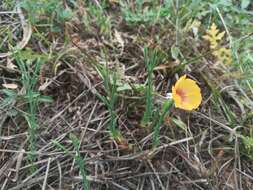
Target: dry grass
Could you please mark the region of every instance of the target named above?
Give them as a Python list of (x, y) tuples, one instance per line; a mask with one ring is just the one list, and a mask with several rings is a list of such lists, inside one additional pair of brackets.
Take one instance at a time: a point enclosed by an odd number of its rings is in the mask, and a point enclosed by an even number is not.
[[(85, 161), (87, 177), (91, 190), (129, 190), (204, 189), (253, 189), (253, 170), (252, 153), (243, 144), (242, 135), (253, 137), (252, 128), (253, 94), (248, 86), (240, 85), (243, 77), (251, 79), (251, 73), (241, 72), (234, 67), (223, 66), (216, 63), (208, 48), (208, 44), (203, 39), (195, 40), (191, 31), (185, 31), (184, 26), (174, 25), (174, 16), (170, 17), (168, 20), (150, 24), (132, 24), (123, 19), (119, 3), (110, 0), (100, 19), (90, 16), (92, 8), (80, 1), (76, 2), (78, 6), (73, 8), (68, 1), (63, 1), (63, 5), (73, 11), (73, 16), (68, 20), (54, 23), (61, 31), (51, 31), (53, 23), (32, 23), (32, 35), (28, 25), (19, 20), (18, 12), (9, 13), (12, 9), (5, 8), (7, 1), (3, 1), (0, 5), (0, 22), (8, 22), (1, 25), (0, 38), (5, 45), (1, 47), (0, 56), (0, 83), (18, 83), (18, 88), (14, 90), (17, 96), (5, 106), (0, 108), (0, 190), (33, 189), (58, 190), (82, 189), (83, 176), (75, 158), (76, 150), (68, 134), (75, 134), (80, 142), (80, 154)], [(116, 70), (118, 80), (123, 84), (145, 84), (147, 76), (142, 49), (146, 46), (158, 50), (162, 60), (153, 73), (155, 90), (154, 103), (157, 108), (178, 77), (185, 73), (197, 81), (202, 90), (203, 100), (201, 107), (197, 111), (187, 112), (173, 108), (161, 127), (160, 134), (160, 145), (152, 149), (152, 129), (139, 126), (145, 110), (144, 90), (132, 89), (118, 92), (118, 99), (115, 111), (117, 115), (117, 126), (122, 136), (122, 141), (112, 140), (108, 126), (110, 119), (109, 111), (96, 94), (106, 95), (102, 79), (96, 69), (97, 64), (106, 65), (112, 70)], [(21, 72), (13, 52), (8, 53), (12, 46), (21, 40), (20, 51), (24, 59), (33, 61), (45, 56), (46, 60), (39, 73), (36, 89), (41, 95), (53, 97), (52, 103), (38, 103), (36, 115), (38, 127), (36, 130), (35, 151), (29, 150), (29, 127), (22, 113), (27, 111), (27, 102), (25, 98), (25, 88), (22, 84)], [(171, 54), (171, 48), (176, 45), (180, 50), (177, 60)], [(93, 0), (91, 4), (95, 7), (103, 6), (101, 2)], [(11, 28), (17, 32), (4, 33), (3, 28)], [(249, 33), (241, 37), (246, 41), (253, 34)], [(21, 15), (28, 18), (29, 12), (24, 10)], [(1, 91), (0, 97), (2, 102), (7, 98)], [(3, 36), (12, 33), (12, 40)], [(198, 33), (205, 34), (203, 25)], [(34, 158), (33, 163), (29, 162), (31, 154)], [(40, 16), (48, 22), (47, 15)], [(56, 142), (63, 146), (65, 150), (56, 145)], [(27, 18), (24, 22), (31, 23)], [(85, 18), (89, 18), (87, 25)], [(176, 16), (175, 23), (179, 22)], [(36, 169), (31, 171), (33, 165)], [(252, 12), (252, 6), (248, 8)], [(21, 32), (24, 28), (27, 32)]]

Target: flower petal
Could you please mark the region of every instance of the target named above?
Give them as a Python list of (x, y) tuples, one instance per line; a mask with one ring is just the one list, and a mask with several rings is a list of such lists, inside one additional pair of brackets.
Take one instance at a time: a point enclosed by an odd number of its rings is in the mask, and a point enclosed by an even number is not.
[(193, 93), (189, 95), (188, 95), (186, 99), (183, 103), (184, 104), (182, 104), (185, 109), (190, 110), (198, 108), (202, 100), (202, 97), (200, 93)]
[(186, 79), (186, 75), (185, 75), (181, 77), (180, 78), (172, 88), (172, 96), (175, 103), (175, 107), (181, 108), (182, 109), (189, 110), (196, 109), (200, 104), (202, 100), (201, 91), (200, 89), (194, 80), (190, 79)]
[(186, 79), (186, 75), (184, 75), (180, 77), (177, 81), (175, 85), (175, 89), (177, 89), (180, 84)]
[(177, 106), (181, 105), (182, 101), (182, 98), (177, 94), (176, 89), (173, 85), (172, 90), (172, 97), (174, 101), (176, 107), (179, 107)]

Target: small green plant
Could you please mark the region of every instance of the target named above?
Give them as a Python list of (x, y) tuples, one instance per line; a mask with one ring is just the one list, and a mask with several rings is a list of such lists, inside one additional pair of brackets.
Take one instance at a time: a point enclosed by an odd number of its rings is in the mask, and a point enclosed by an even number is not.
[(14, 91), (7, 93), (6, 89), (5, 92), (9, 96), (6, 100), (10, 100), (16, 97), (16, 100), (24, 105), (24, 111), (21, 112), (28, 124), (29, 144), (29, 149), (31, 153), (29, 155), (29, 160), (32, 165), (32, 172), (34, 172), (36, 168), (33, 164), (35, 160), (34, 152), (36, 151), (36, 135), (38, 127), (39, 127), (37, 119), (37, 110), (39, 102), (51, 102), (51, 98), (46, 96), (42, 96), (36, 89), (37, 82), (41, 67), (45, 63), (45, 59), (41, 59), (41, 57), (39, 57), (32, 59), (27, 58), (22, 55), (23, 51), (18, 51), (14, 56), (21, 74), (21, 81), (24, 91), (22, 94), (18, 95)]
[(157, 118), (154, 123), (153, 126), (154, 124), (153, 130), (152, 143), (153, 147), (154, 147), (158, 146), (160, 142), (159, 140), (159, 136), (160, 128), (163, 123), (165, 118), (168, 113), (169, 109), (173, 106), (173, 102), (174, 103), (172, 99), (168, 100), (162, 105), (162, 107), (161, 114), (160, 111), (157, 111), (156, 114), (157, 115), (156, 118)]
[[(18, 56), (16, 56), (16, 60), (18, 64), (19, 68), (21, 72), (21, 81), (24, 88), (25, 89), (24, 98), (28, 105), (28, 112), (24, 114), (24, 116), (28, 124), (29, 140), (29, 149), (31, 153), (30, 155), (29, 153), (29, 159), (32, 164), (32, 172), (36, 171), (35, 170), (35, 166), (33, 164), (35, 160), (34, 154), (32, 153), (36, 151), (36, 132), (39, 126), (38, 125), (36, 117), (37, 108), (38, 100), (38, 94), (35, 90), (35, 86), (37, 82), (40, 69), (40, 68), (43, 63), (42, 61), (38, 59), (35, 63), (35, 67), (32, 68), (32, 63), (27, 60), (26, 62), (23, 60)], [(34, 69), (34, 72), (31, 72), (31, 69)]]
[(113, 72), (112, 77), (107, 66), (105, 67), (100, 65), (96, 65), (97, 70), (102, 78), (104, 83), (105, 91), (106, 95), (104, 96), (98, 93), (97, 95), (99, 98), (106, 106), (109, 111), (110, 119), (109, 124), (108, 126), (113, 139), (119, 141), (121, 140), (121, 136), (120, 133), (117, 128), (117, 116), (115, 110), (115, 108), (117, 100), (117, 87), (116, 83), (117, 81), (116, 74), (117, 73)]
[(130, 24), (138, 24), (143, 23), (154, 24), (161, 21), (164, 18), (169, 16), (171, 11), (170, 10), (172, 3), (171, 1), (167, 1), (163, 4), (158, 3), (158, 1), (149, 2), (149, 6), (146, 5), (145, 1), (141, 0), (138, 0), (134, 5), (134, 7), (131, 7), (128, 2), (127, 4), (125, 1), (120, 1), (121, 9), (124, 19)]
[[(0, 112), (2, 116), (0, 122), (0, 135), (2, 135), (2, 131), (3, 127), (2, 127), (5, 121), (6, 120), (2, 118), (7, 118), (8, 116), (12, 117), (17, 115), (17, 111), (14, 106), (16, 102), (17, 96), (17, 92), (15, 90), (9, 89), (1, 89), (0, 92)], [(6, 114), (3, 114), (4, 113)]]
[(244, 151), (243, 153), (249, 158), (252, 160), (253, 160), (253, 138), (249, 136), (246, 136), (240, 135), (238, 136), (242, 139)]
[(4, 98), (1, 100), (0, 107), (1, 110), (8, 109), (14, 104), (15, 104), (16, 100), (18, 96), (16, 91), (11, 89), (1, 89), (0, 91), (2, 95), (3, 93)]
[(153, 108), (153, 102), (152, 104), (153, 98), (153, 71), (155, 67), (158, 63), (158, 54), (155, 50), (153, 51), (148, 50), (148, 49), (146, 46), (144, 49), (144, 60), (145, 66), (146, 64), (148, 78), (147, 79), (147, 84), (145, 98), (145, 110), (141, 125), (144, 126), (149, 125), (152, 118)]
[(16, 1), (10, 0), (2, 0), (0, 3), (0, 8), (2, 8), (2, 10), (6, 10), (4, 9), (9, 10), (10, 10), (14, 8), (16, 4)]
[[(31, 73), (29, 66), (33, 66), (29, 62), (29, 61), (25, 62), (17, 57), (16, 59), (20, 70), (21, 72), (21, 79), (25, 92), (24, 96), (28, 103), (28, 113), (24, 114), (24, 116), (28, 124), (29, 138), (29, 149), (31, 152), (31, 154), (29, 154), (29, 159), (32, 164), (34, 163), (35, 159), (34, 155), (33, 154), (36, 150), (36, 132), (39, 126), (38, 125), (36, 117), (37, 110), (38, 98), (37, 94), (35, 91), (35, 86), (37, 82), (40, 69), (40, 68), (43, 63), (42, 61), (38, 59), (35, 63), (34, 71), (35, 72)], [(32, 171), (34, 172), (35, 166), (33, 165)]]
[(105, 1), (101, 1), (103, 2), (98, 5), (95, 5), (95, 4), (91, 2), (87, 3), (87, 12), (88, 14), (83, 17), (83, 21), (86, 27), (92, 32), (92, 28), (91, 27), (93, 23), (99, 28), (101, 34), (103, 34), (111, 36), (111, 23), (110, 16), (107, 15), (105, 11), (106, 5)]
[(80, 171), (83, 181), (83, 189), (86, 190), (90, 190), (90, 188), (89, 183), (87, 179), (85, 162), (81, 155), (79, 150), (80, 148), (80, 142), (78, 138), (73, 134), (71, 133), (69, 136), (70, 139), (74, 147), (76, 153), (75, 157), (75, 161), (76, 160), (79, 167)]
[(73, 17), (73, 13), (71, 9), (69, 8), (65, 8), (62, 1), (54, 0), (23, 0), (22, 2), (17, 5), (25, 9), (28, 13), (29, 21), (33, 24), (45, 23), (50, 24), (51, 29), (53, 32), (57, 32), (61, 29), (56, 25), (59, 23), (64, 22), (69, 20)]
[[(82, 157), (80, 151), (80, 142), (79, 140), (74, 134), (70, 133), (69, 138), (74, 147), (74, 149), (76, 153), (74, 157), (74, 158), (78, 165), (80, 172), (80, 173), (82, 177), (82, 184), (83, 190), (90, 190), (90, 185), (88, 179), (87, 181), (86, 166), (85, 161)], [(65, 155), (66, 154), (72, 155), (68, 152), (70, 151), (66, 149), (65, 146), (64, 146), (57, 141), (53, 140), (52, 143), (59, 148), (64, 151)]]

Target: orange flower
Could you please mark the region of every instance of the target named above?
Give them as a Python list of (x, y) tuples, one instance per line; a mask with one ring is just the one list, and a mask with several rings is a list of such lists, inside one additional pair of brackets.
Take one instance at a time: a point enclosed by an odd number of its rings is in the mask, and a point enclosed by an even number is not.
[(172, 87), (172, 97), (174, 101), (175, 105), (175, 107), (180, 108), (186, 110), (192, 110), (198, 108), (202, 100), (201, 91), (199, 87), (194, 80), (185, 78), (187, 77), (186, 76), (185, 74), (184, 76), (180, 77), (178, 81), (176, 82), (175, 86)]

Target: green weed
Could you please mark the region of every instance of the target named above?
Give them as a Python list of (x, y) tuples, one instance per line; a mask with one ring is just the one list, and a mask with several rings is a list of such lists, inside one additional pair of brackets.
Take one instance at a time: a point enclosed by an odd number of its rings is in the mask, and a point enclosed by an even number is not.
[(246, 136), (240, 135), (238, 136), (242, 139), (243, 145), (243, 151), (242, 153), (246, 156), (252, 160), (253, 160), (253, 138), (249, 136)]
[[(77, 163), (79, 167), (80, 173), (82, 177), (82, 184), (83, 190), (90, 190), (90, 186), (88, 180), (87, 181), (86, 166), (85, 161), (82, 157), (80, 151), (80, 142), (78, 138), (73, 134), (71, 133), (69, 136), (69, 138), (74, 147), (74, 149), (76, 153), (74, 157), (74, 158)], [(53, 139), (52, 143), (59, 148), (64, 151), (65, 154), (72, 155), (68, 152), (70, 151), (66, 149), (65, 146), (54, 140)]]
[(86, 9), (87, 13), (88, 14), (83, 17), (83, 22), (86, 28), (88, 28), (88, 31), (92, 32), (92, 25), (95, 24), (99, 29), (99, 31), (101, 34), (108, 35), (110, 38), (111, 34), (111, 20), (109, 15), (107, 15), (106, 10), (105, 11), (107, 4), (106, 6), (106, 1), (101, 1), (101, 2), (99, 5), (99, 6), (91, 2), (87, 3), (87, 7)]
[(26, 120), (28, 124), (29, 144), (29, 149), (31, 153), (29, 156), (29, 160), (32, 165), (32, 172), (34, 172), (36, 168), (33, 164), (35, 160), (34, 152), (36, 151), (36, 134), (39, 127), (37, 119), (37, 110), (39, 102), (51, 102), (51, 98), (46, 96), (42, 96), (36, 89), (37, 82), (41, 67), (45, 63), (45, 59), (43, 59), (39, 56), (33, 59), (29, 59), (29, 57), (25, 57), (23, 53), (24, 51), (18, 51), (14, 56), (21, 74), (21, 81), (24, 91), (19, 96), (15, 91), (5, 90), (5, 93), (8, 97), (4, 100), (8, 102), (14, 99), (24, 105), (23, 111), (21, 113)]
[(98, 93), (97, 95), (101, 101), (105, 104), (109, 112), (110, 118), (109, 125), (109, 129), (113, 139), (117, 139), (116, 140), (120, 138), (120, 133), (117, 128), (117, 116), (115, 110), (115, 108), (117, 100), (117, 87), (116, 83), (117, 81), (116, 74), (117, 73), (113, 72), (112, 76), (109, 71), (108, 66), (105, 67), (101, 65), (96, 65), (97, 70), (102, 78), (103, 80), (106, 95), (104, 96)]
[(161, 22), (162, 20), (170, 15), (170, 10), (172, 3), (172, 1), (167, 1), (163, 4), (160, 4), (159, 1), (155, 1), (147, 3), (143, 0), (139, 0), (135, 2), (134, 6), (131, 7), (129, 4), (124, 1), (120, 1), (121, 9), (123, 16), (127, 23), (132, 24), (138, 24), (142, 23), (151, 24), (156, 24), (157, 22)]
[(153, 125), (154, 126), (153, 128), (153, 132), (152, 141), (153, 147), (154, 147), (158, 146), (160, 142), (159, 141), (159, 136), (160, 128), (163, 123), (165, 118), (173, 104), (174, 103), (172, 99), (168, 100), (162, 105), (162, 110), (157, 111), (156, 115), (157, 121), (156, 119)]
[(54, 0), (23, 0), (22, 2), (17, 5), (20, 6), (26, 10), (28, 14), (29, 20), (32, 24), (40, 24), (45, 23), (50, 25), (52, 33), (53, 32), (58, 32), (61, 30), (57, 25), (57, 24), (70, 20), (73, 16), (74, 15), (73, 11), (69, 8), (65, 8), (62, 1)]
[(158, 63), (158, 55), (156, 51), (150, 51), (146, 46), (144, 49), (144, 60), (145, 66), (146, 64), (148, 78), (147, 79), (147, 84), (145, 98), (145, 110), (144, 115), (142, 121), (142, 126), (144, 126), (149, 125), (152, 118), (153, 109), (153, 105), (152, 100), (153, 102), (153, 71), (155, 67)]

